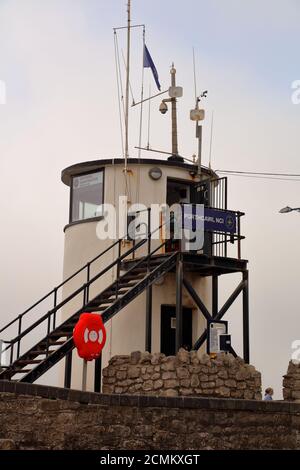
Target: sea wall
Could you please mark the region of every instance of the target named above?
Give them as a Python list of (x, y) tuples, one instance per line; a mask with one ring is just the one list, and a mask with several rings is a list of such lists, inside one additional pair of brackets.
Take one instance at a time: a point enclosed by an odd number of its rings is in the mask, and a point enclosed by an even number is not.
[(122, 450), (130, 449), (157, 450), (250, 449), (300, 449), (300, 404), (291, 402), (269, 402), (250, 400), (192, 397), (167, 397), (99, 394), (31, 384), (6, 382), (2, 381), (0, 385), (0, 449), (13, 449)]

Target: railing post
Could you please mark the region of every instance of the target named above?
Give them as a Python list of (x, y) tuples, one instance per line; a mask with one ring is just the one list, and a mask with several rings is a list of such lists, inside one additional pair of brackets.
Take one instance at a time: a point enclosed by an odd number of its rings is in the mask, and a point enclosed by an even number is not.
[(121, 239), (119, 239), (118, 244), (118, 255), (117, 264), (116, 281), (116, 299), (118, 298), (119, 284), (119, 280), (121, 267), (121, 263), (120, 259), (121, 255)]
[(238, 259), (241, 259), (241, 236), (240, 219), (240, 215), (238, 212)]
[[(56, 308), (57, 304), (57, 288), (55, 288), (54, 291), (54, 309)], [(56, 323), (56, 309), (53, 314), (53, 330), (55, 329)]]
[(179, 255), (177, 259), (176, 268), (176, 349), (176, 354), (182, 346), (183, 336), (182, 322), (183, 324), (182, 313), (182, 297), (183, 275), (183, 264), (181, 255)]
[(218, 277), (217, 275), (213, 275), (212, 278), (212, 316), (214, 319), (217, 315), (218, 313)]
[(102, 370), (102, 356), (101, 356), (94, 361), (95, 363), (94, 368), (95, 366), (94, 373), (94, 392), (99, 393), (101, 392), (101, 382), (102, 376), (101, 378)]
[[(22, 315), (19, 316), (18, 327), (18, 337), (21, 334), (22, 330)], [(20, 344), (21, 340), (19, 337), (17, 345), (17, 358), (19, 358), (20, 354)]]
[(147, 230), (148, 232), (148, 255), (150, 255), (151, 251), (151, 208), (149, 208), (151, 207), (147, 208), (148, 216)]
[(90, 273), (90, 262), (88, 262), (87, 265), (87, 284), (86, 299), (86, 303), (90, 302), (89, 301), (89, 289)]
[(65, 367), (64, 386), (66, 388), (70, 388), (71, 386), (72, 365), (72, 350), (66, 355), (65, 360)]
[(14, 343), (11, 343), (11, 347), (10, 360), (10, 364), (14, 363), (13, 362), (14, 350)]
[(249, 334), (249, 275), (247, 270), (243, 272), (243, 279), (244, 283), (243, 292), (243, 353), (244, 359), (246, 363), (249, 363), (250, 359), (250, 355)]
[(47, 329), (47, 333), (46, 350), (46, 357), (48, 357), (49, 353), (49, 337), (51, 326), (51, 316), (50, 312), (48, 312)]

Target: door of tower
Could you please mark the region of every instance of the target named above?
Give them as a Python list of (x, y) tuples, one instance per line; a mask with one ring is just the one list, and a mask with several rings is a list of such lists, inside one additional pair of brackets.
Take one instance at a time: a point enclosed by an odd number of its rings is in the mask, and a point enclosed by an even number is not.
[[(176, 307), (168, 305), (161, 305), (161, 352), (168, 356), (176, 354)], [(183, 345), (186, 349), (190, 350), (193, 346), (192, 341), (192, 308), (183, 307), (182, 311), (183, 319)]]

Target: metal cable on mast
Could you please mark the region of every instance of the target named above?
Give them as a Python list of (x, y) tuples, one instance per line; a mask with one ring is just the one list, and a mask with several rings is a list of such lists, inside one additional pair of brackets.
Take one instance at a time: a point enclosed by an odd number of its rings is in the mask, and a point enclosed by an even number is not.
[[(123, 133), (122, 112), (121, 105), (122, 95), (121, 97), (122, 89), (122, 85), (120, 84), (121, 78), (120, 76), (119, 78), (118, 67), (118, 51), (117, 38), (116, 31), (114, 31), (114, 35), (115, 55), (116, 77), (117, 82), (118, 100), (119, 116), (119, 120), (121, 136), (121, 139), (122, 155), (124, 159), (124, 146)], [(123, 107), (123, 114), (124, 112), (124, 105)]]
[(143, 28), (143, 44), (142, 65), (142, 74), (141, 95), (141, 102), (140, 113), (139, 134), (139, 139), (138, 160), (137, 181), (136, 196), (136, 203), (139, 203), (140, 180), (140, 169), (141, 147), (142, 135), (143, 113), (143, 109), (144, 87), (144, 65), (145, 43), (145, 25)]

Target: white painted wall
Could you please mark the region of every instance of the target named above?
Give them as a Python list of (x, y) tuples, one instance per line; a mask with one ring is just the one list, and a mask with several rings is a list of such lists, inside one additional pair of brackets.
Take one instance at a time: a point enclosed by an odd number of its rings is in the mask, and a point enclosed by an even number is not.
[[(143, 293), (120, 312), (106, 324), (107, 334), (107, 342), (102, 355), (102, 367), (106, 366), (111, 356), (118, 354), (130, 354), (133, 350), (145, 350), (145, 293)], [(99, 240), (96, 235), (97, 220), (68, 226), (65, 231), (64, 268), (64, 280), (69, 276), (106, 248), (112, 244), (112, 240)], [(187, 169), (161, 166), (162, 176), (160, 180), (154, 181), (149, 177), (148, 173), (153, 164), (142, 164), (140, 165), (130, 165), (128, 177), (129, 183), (129, 198), (131, 203), (139, 202), (149, 206), (154, 203), (162, 204), (166, 202), (167, 177), (189, 181), (195, 181)], [(176, 301), (175, 275), (171, 273), (165, 276), (162, 284), (153, 286), (152, 341), (152, 352), (160, 352), (160, 312), (162, 304), (175, 305)], [(125, 194), (125, 181), (123, 169), (123, 165), (110, 165), (105, 166), (104, 183), (104, 202), (118, 205), (118, 197)], [(211, 282), (209, 278), (201, 278), (195, 274), (189, 274), (190, 281), (209, 309), (211, 303)], [(183, 296), (183, 306), (193, 308), (193, 342), (197, 339), (205, 327), (204, 319), (184, 289)], [(72, 387), (81, 389), (82, 371), (82, 361), (74, 350), (73, 354), (72, 377)], [(91, 287), (90, 298), (102, 291), (114, 280), (115, 273), (113, 269)], [(114, 260), (118, 253), (116, 247), (101, 258), (91, 272), (91, 276)], [(82, 294), (63, 308), (62, 319), (66, 319), (82, 306)], [(86, 280), (85, 272), (67, 284), (63, 293), (64, 297), (71, 293)], [(93, 377), (94, 363), (89, 363), (88, 368), (88, 378), (87, 385), (89, 390), (93, 390)], [(64, 365), (63, 362), (60, 371), (60, 381), (63, 385)], [(122, 250), (128, 250), (131, 245), (127, 243)], [(156, 246), (162, 241), (158, 240), (152, 243)], [(139, 253), (145, 252), (144, 247)]]

